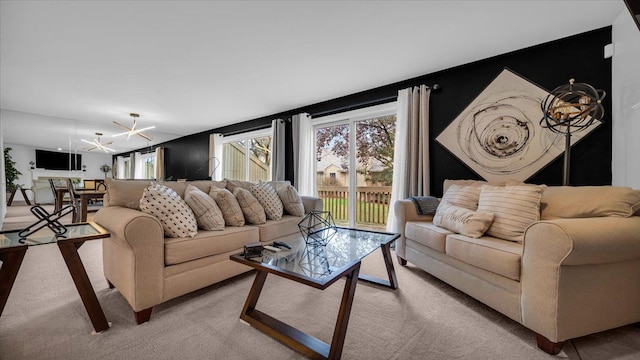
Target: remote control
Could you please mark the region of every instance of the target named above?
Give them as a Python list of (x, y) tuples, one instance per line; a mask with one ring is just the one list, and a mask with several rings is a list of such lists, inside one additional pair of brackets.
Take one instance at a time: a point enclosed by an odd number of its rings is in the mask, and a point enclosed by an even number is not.
[(275, 241), (273, 244), (274, 246), (288, 248), (286, 249), (291, 249), (291, 245), (290, 245), (287, 243), (282, 242), (278, 241)]
[(282, 249), (273, 246), (267, 245), (266, 245), (262, 247), (264, 248), (264, 249), (275, 252), (280, 252), (281, 250)]

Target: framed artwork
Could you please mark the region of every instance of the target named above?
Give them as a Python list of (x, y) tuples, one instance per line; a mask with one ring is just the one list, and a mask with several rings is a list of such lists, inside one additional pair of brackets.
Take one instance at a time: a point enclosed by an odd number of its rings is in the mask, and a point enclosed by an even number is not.
[[(435, 140), (444, 147), (484, 179), (488, 181), (504, 181), (509, 179), (525, 181), (542, 169), (563, 153), (565, 148), (565, 136), (541, 127), (540, 122), (543, 116), (541, 101), (548, 95), (548, 91), (506, 68), (450, 123)], [(590, 127), (578, 133), (572, 134), (571, 141), (572, 145), (577, 142), (600, 125), (601, 121), (595, 121)]]

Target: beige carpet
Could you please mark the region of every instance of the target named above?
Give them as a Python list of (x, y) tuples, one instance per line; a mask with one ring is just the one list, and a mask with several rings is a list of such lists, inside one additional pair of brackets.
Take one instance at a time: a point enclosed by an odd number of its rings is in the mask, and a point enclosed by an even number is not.
[[(110, 329), (98, 335), (90, 335), (93, 329), (56, 245), (35, 246), (29, 249), (0, 321), (0, 359), (302, 359), (301, 355), (242, 322), (238, 316), (252, 282), (253, 272), (178, 298), (156, 307), (149, 323), (136, 325), (129, 306), (116, 290), (109, 289), (102, 275), (101, 240), (87, 242), (79, 251), (108, 321), (113, 323)], [(640, 359), (640, 330), (629, 326), (575, 340), (564, 347), (566, 352), (557, 358), (537, 350), (533, 333), (516, 323), (413, 266), (400, 267), (396, 264), (400, 289), (393, 291), (360, 282), (357, 288), (342, 359), (561, 359)], [(344, 281), (340, 281), (323, 292), (270, 275), (258, 304), (258, 308), (325, 341), (331, 337)], [(381, 254), (375, 253), (365, 261), (361, 272), (378, 276), (384, 276)]]

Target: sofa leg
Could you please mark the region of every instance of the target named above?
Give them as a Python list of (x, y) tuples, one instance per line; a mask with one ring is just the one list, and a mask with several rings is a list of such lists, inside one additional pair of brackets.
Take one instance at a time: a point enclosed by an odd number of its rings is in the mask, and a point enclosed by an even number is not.
[(540, 349), (549, 354), (554, 355), (558, 354), (562, 349), (564, 345), (565, 341), (561, 342), (555, 343), (551, 341), (545, 337), (539, 334), (536, 334), (536, 338), (537, 344), (539, 348)]
[(397, 256), (398, 263), (402, 266), (405, 266), (407, 264), (407, 260), (404, 259), (399, 256)]
[(110, 289), (114, 289), (116, 287), (108, 280), (107, 279), (108, 286)]
[(136, 322), (138, 325), (149, 321), (152, 311), (152, 307), (136, 312), (135, 313)]

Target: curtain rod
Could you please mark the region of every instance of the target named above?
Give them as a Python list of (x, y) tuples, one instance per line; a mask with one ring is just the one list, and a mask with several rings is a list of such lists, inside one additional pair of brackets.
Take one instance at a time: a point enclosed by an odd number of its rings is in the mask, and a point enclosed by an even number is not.
[[(315, 118), (334, 114), (366, 107), (368, 106), (377, 105), (397, 100), (397, 95), (371, 100), (350, 105), (334, 109), (311, 114), (309, 115), (313, 118)], [(426, 86), (427, 88), (435, 91), (441, 88), (439, 84), (434, 84), (430, 86)]]

